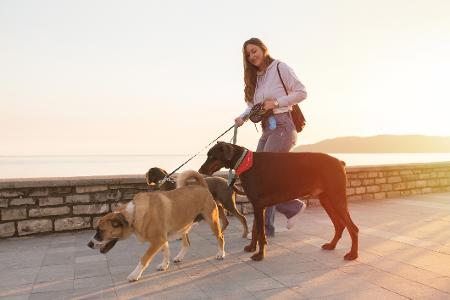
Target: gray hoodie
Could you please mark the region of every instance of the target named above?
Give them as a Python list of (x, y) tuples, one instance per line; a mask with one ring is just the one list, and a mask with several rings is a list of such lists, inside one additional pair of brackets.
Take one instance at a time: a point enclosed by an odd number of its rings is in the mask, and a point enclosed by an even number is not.
[[(276, 99), (279, 104), (279, 108), (273, 110), (275, 114), (278, 114), (292, 110), (292, 105), (296, 104), (305, 99), (307, 95), (305, 87), (297, 77), (292, 69), (286, 64), (275, 59), (267, 68), (264, 73), (257, 75), (257, 82), (254, 96), (253, 103), (247, 102), (248, 108), (239, 116), (242, 117), (246, 116), (254, 105), (263, 102), (267, 99)], [(288, 92), (287, 96), (277, 71), (277, 66), (278, 62), (281, 76)]]

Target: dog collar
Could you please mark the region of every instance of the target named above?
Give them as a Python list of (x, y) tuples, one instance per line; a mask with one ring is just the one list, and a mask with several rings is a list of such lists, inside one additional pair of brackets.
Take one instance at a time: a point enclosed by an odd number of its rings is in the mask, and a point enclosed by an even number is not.
[(234, 168), (236, 171), (236, 175), (238, 176), (252, 167), (253, 161), (253, 152), (246, 149), (245, 150), (238, 161), (237, 160), (236, 164)]

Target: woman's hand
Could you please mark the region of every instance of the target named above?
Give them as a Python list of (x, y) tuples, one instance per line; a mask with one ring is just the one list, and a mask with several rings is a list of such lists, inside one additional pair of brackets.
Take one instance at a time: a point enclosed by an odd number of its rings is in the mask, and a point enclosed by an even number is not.
[(234, 119), (236, 125), (239, 127), (243, 125), (245, 121), (242, 119), (244, 118), (238, 117), (236, 119), (235, 117), (235, 121)]
[(266, 110), (275, 109), (273, 108), (278, 108), (278, 103), (276, 99), (271, 98), (264, 100), (264, 109)]

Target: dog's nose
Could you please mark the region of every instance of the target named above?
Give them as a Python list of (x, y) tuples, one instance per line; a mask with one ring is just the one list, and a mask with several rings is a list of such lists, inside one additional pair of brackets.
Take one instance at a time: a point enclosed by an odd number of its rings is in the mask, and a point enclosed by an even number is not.
[(89, 248), (94, 249), (94, 243), (91, 241), (89, 241), (87, 245)]

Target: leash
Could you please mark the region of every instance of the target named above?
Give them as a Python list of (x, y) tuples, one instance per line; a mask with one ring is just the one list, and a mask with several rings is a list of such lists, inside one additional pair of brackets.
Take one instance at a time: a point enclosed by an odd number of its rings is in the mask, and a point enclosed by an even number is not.
[[(157, 187), (160, 188), (170, 177), (172, 175), (182, 167), (188, 163), (190, 161), (197, 156), (205, 149), (209, 147), (209, 146), (220, 138), (232, 129), (234, 128), (235, 130), (234, 136), (237, 134), (237, 126), (234, 124), (226, 130), (220, 135), (215, 139), (209, 143), (209, 144), (204, 147), (194, 155), (169, 174), (167, 175), (161, 180), (157, 183)], [(235, 140), (235, 136), (234, 138), (234, 140)]]
[[(238, 125), (234, 124), (226, 130), (214, 140), (204, 147), (194, 155), (177, 168), (167, 175), (161, 180), (157, 183), (157, 187), (160, 188), (170, 177), (172, 175), (182, 167), (185, 165), (194, 158), (200, 154), (203, 150), (207, 148), (213, 143), (232, 129), (234, 128), (234, 132), (232, 140), (234, 145), (235, 144), (236, 144), (237, 137), (237, 133)], [(230, 169), (229, 171), (228, 182), (228, 186), (232, 186), (236, 180), (234, 170)], [(260, 114), (259, 108), (258, 110), (253, 110), (247, 115), (243, 117), (244, 123), (254, 115)], [(255, 127), (258, 132), (256, 125), (255, 123)]]
[[(229, 170), (228, 178), (227, 182), (229, 187), (233, 186), (235, 181), (236, 181), (236, 178), (234, 170), (231, 167)], [(235, 123), (234, 128), (234, 132), (232, 142), (234, 144), (236, 144), (237, 138), (237, 129), (238, 127)]]

